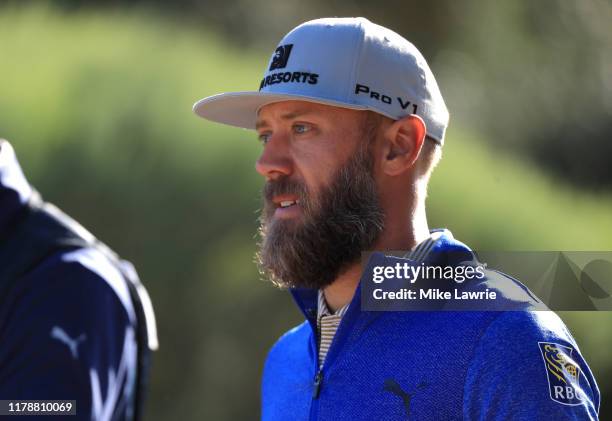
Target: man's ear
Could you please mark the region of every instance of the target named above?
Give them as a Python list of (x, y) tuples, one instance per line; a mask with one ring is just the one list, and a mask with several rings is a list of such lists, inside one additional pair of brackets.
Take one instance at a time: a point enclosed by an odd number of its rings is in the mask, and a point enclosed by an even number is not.
[(424, 141), (426, 130), (424, 121), (417, 115), (411, 114), (393, 122), (384, 132), (384, 146), (382, 168), (387, 175), (394, 176), (401, 174), (410, 169), (414, 164), (418, 157)]

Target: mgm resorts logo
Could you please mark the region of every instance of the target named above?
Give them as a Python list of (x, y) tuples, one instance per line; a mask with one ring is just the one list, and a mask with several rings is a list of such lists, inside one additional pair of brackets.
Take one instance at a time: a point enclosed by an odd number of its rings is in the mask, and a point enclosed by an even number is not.
[[(271, 73), (264, 77), (260, 83), (259, 90), (271, 85), (285, 83), (306, 83), (312, 85), (314, 85), (318, 83), (319, 74), (308, 72), (295, 71), (293, 72), (286, 71)], [(286, 44), (278, 47), (275, 51), (270, 63), (269, 71), (280, 69), (284, 69), (287, 65), (294, 44)]]
[(277, 69), (281, 69), (286, 67), (288, 62), (291, 51), (293, 47), (293, 44), (285, 44), (287, 45), (282, 45), (277, 48), (272, 58), (271, 64), (269, 70), (270, 71)]

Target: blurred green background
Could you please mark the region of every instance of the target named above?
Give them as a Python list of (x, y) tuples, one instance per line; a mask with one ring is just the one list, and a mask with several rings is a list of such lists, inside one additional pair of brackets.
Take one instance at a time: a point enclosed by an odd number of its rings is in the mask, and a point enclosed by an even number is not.
[[(0, 136), (11, 140), (28, 178), (48, 199), (63, 208), (137, 267), (152, 296), (158, 318), (161, 348), (155, 356), (147, 413), (150, 420), (187, 419), (248, 420), (259, 416), (259, 379), (266, 351), (279, 335), (302, 320), (288, 295), (260, 279), (253, 263), (261, 181), (253, 168), (260, 149), (253, 133), (206, 122), (192, 115), (191, 106), (199, 98), (222, 91), (256, 89), (267, 60), (282, 35), (300, 22), (320, 16), (361, 14), (404, 35), (419, 47), (430, 62), (452, 114), (443, 160), (433, 177), (428, 200), (430, 227), (449, 227), (458, 238), (479, 250), (612, 250), (612, 28), (612, 4), (608, 1), (588, 0), (569, 2), (558, 0), (497, 2), (448, 0), (428, 3), (409, 1), (369, 2), (362, 0), (258, 2), (244, 0), (120, 1), (83, 1), (28, 2), (0, 2)], [(596, 375), (602, 394), (601, 419), (612, 418), (611, 313), (561, 313)]]

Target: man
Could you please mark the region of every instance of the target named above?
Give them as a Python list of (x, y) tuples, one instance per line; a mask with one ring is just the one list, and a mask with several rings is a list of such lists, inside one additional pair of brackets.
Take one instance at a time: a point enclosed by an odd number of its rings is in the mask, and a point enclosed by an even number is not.
[[(255, 168), (266, 179), (258, 258), (261, 270), (278, 286), (288, 287), (307, 320), (281, 337), (270, 351), (264, 369), (262, 391), (262, 418), (266, 420), (303, 419), (341, 420), (562, 419), (597, 419), (599, 392), (594, 379), (575, 342), (559, 318), (549, 311), (534, 311), (542, 303), (516, 281), (490, 270), (479, 284), (499, 293), (503, 308), (517, 311), (367, 311), (361, 299), (362, 283), (371, 279), (372, 261), (390, 265), (397, 262), (456, 268), (473, 258), (473, 253), (446, 230), (428, 230), (425, 208), (426, 187), (432, 171), (439, 160), (449, 115), (433, 75), (420, 52), (400, 35), (362, 18), (338, 18), (309, 21), (289, 32), (277, 46), (257, 92), (228, 93), (205, 98), (194, 105), (195, 112), (206, 119), (256, 130), (264, 147)], [(361, 253), (370, 250), (408, 250), (405, 260), (375, 253), (365, 267), (360, 262)]]
[[(9, 143), (0, 138), (0, 344), (0, 415), (31, 415), (33, 420), (51, 410), (57, 414), (76, 415), (65, 419), (86, 420), (140, 420), (149, 360), (149, 349), (156, 348), (155, 324), (150, 301), (131, 264), (121, 260), (81, 226), (53, 206), (43, 202), (26, 180)], [(38, 406), (27, 404), (31, 400), (38, 401)]]

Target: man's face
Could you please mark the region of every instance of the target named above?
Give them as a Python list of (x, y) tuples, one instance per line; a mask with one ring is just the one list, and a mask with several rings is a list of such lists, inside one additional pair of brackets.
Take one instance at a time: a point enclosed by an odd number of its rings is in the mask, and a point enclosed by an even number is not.
[(258, 260), (261, 271), (277, 284), (282, 286), (320, 288), (330, 284), (340, 274), (360, 258), (361, 251), (370, 249), (383, 227), (383, 213), (380, 207), (373, 174), (373, 160), (369, 146), (374, 140), (372, 131), (367, 129), (365, 112), (345, 109), (300, 101), (286, 101), (263, 106), (258, 115), (257, 132), (263, 144), (263, 150), (255, 168), (266, 180), (260, 230), (261, 239)]

